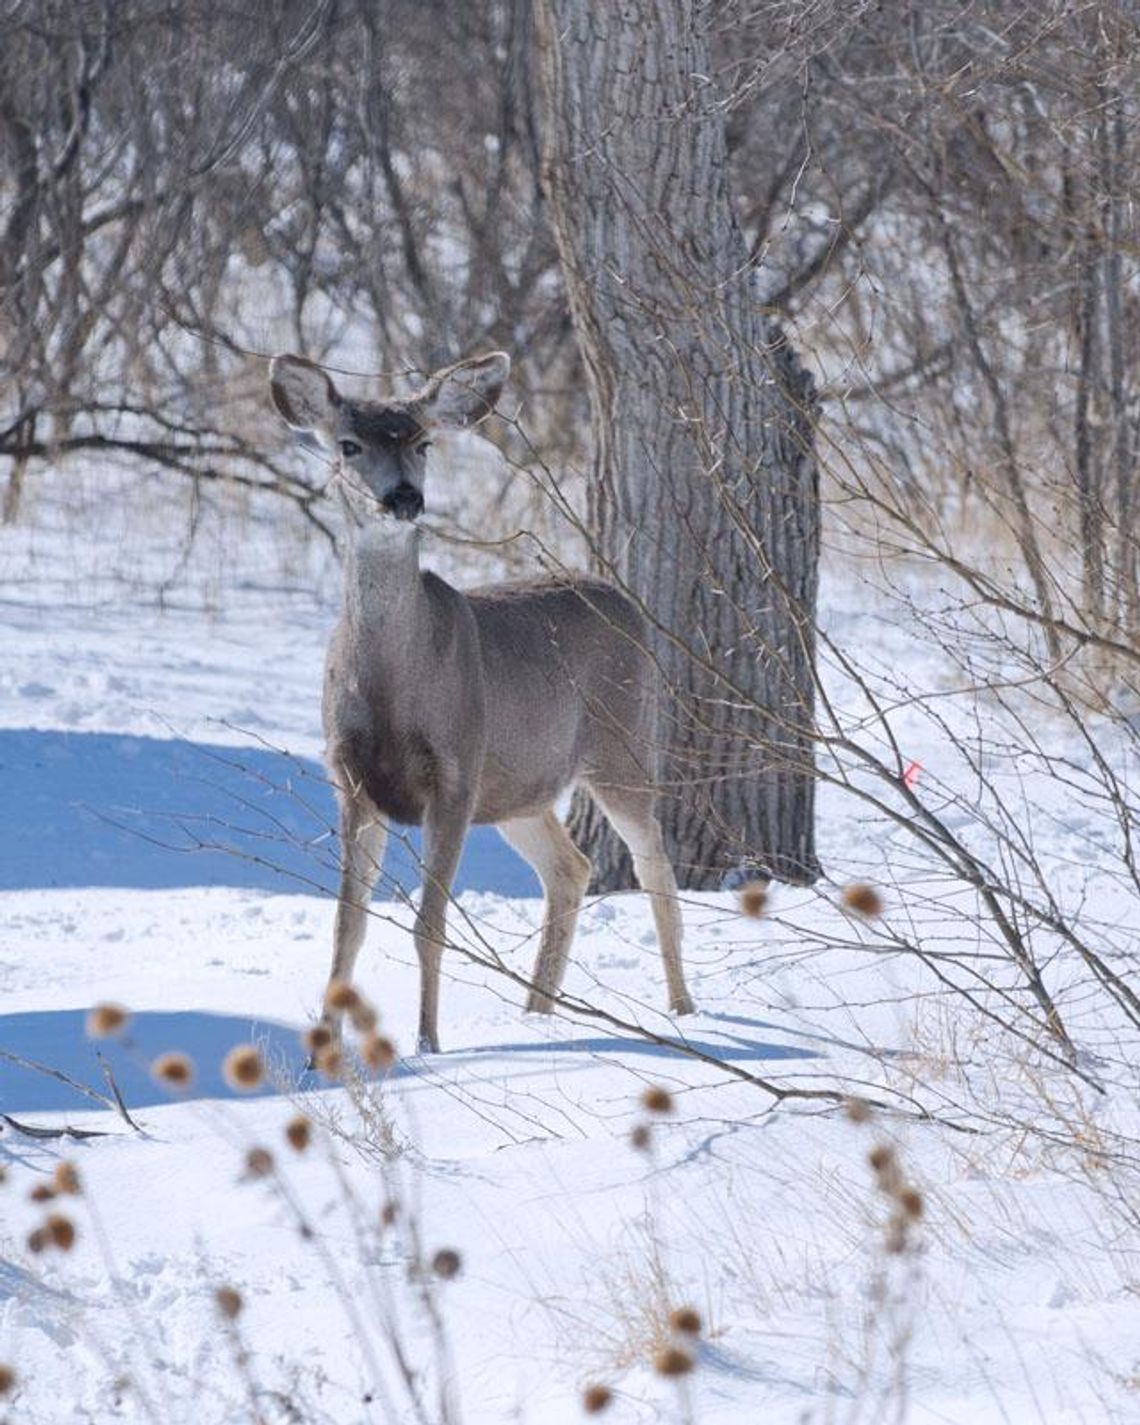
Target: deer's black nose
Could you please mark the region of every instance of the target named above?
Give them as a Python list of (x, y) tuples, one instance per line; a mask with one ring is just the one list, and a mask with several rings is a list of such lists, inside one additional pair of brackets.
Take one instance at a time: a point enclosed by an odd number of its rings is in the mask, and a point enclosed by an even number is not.
[(421, 492), (408, 482), (402, 482), (384, 496), (381, 502), (384, 509), (391, 513), (397, 518), (403, 520), (413, 520), (422, 512), (424, 501)]

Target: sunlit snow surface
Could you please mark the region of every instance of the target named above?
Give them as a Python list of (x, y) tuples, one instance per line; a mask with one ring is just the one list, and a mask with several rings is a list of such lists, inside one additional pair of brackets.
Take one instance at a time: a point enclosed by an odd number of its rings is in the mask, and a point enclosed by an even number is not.
[[(335, 614), (336, 570), (323, 552), (295, 542), (288, 511), (264, 511), (237, 534), (211, 525), (187, 560), (179, 520), (134, 519), (124, 495), (106, 509), (94, 485), (84, 497), (113, 523), (96, 542), (73, 491), (41, 490), (24, 526), (0, 531), (0, 1051), (0, 1111), (24, 1127), (99, 1133), (76, 1141), (1, 1129), (0, 1357), (20, 1373), (12, 1421), (86, 1420), (380, 1422), (417, 1419), (393, 1359), (394, 1332), (436, 1421), (441, 1380), (463, 1422), (578, 1422), (583, 1383), (608, 1382), (616, 1422), (1104, 1422), (1139, 1418), (1140, 1336), (1136, 1225), (1112, 1209), (1107, 1171), (1016, 1132), (1047, 1097), (1068, 1104), (1076, 1133), (1137, 1135), (1122, 1027), (1073, 1015), (1107, 1093), (990, 1061), (988, 1026), (913, 958), (878, 952), (879, 936), (835, 910), (835, 886), (777, 891), (771, 918), (742, 920), (730, 895), (685, 896), (686, 962), (700, 1013), (678, 1024), (668, 1019), (650, 915), (640, 896), (591, 899), (581, 919), (566, 988), (606, 1016), (523, 1017), (523, 988), (493, 967), (526, 974), (535, 956), (541, 909), (533, 879), (490, 829), (473, 835), (458, 882), (442, 1008), (443, 1055), (412, 1055), (418, 977), (409, 933), (416, 847), (396, 845), (358, 972), (404, 1057), (380, 1093), (401, 1156), (392, 1170), (353, 1139), (354, 1112), (305, 1068), (296, 1033), (312, 1021), (328, 966), (335, 864), (331, 798), (320, 769), (319, 694), (323, 643)], [(820, 804), (821, 859), (839, 883), (855, 874), (891, 886), (889, 910), (941, 953), (960, 947), (966, 919), (909, 854), (905, 837), (827, 789)], [(954, 673), (878, 599), (836, 573), (824, 604), (833, 633), (917, 690), (945, 687)], [(1034, 786), (1043, 854), (1056, 854), (1061, 895), (1095, 880), (1097, 826), (1066, 792)], [(861, 1126), (811, 1100), (780, 1106), (732, 1068), (780, 1086), (913, 1098), (945, 1121), (881, 1120)], [(885, 1217), (865, 1156), (888, 1141), (926, 1204), (908, 1253), (882, 1252)], [(63, 1157), (78, 1165), (85, 1193), (61, 1201), (80, 1233), (73, 1253), (31, 1254), (25, 1242), (46, 1211), (27, 1197)], [(695, 1371), (681, 1388), (651, 1370), (664, 1310), (687, 1302), (707, 1323)], [(218, 1073), (226, 1048), (251, 1039), (265, 1048), (272, 1078), (261, 1096), (239, 1103)], [(414, 1223), (425, 1254), (456, 1248), (463, 1270), (435, 1291), (441, 1338), (408, 1274)], [(668, 1086), (677, 1104), (643, 1153), (628, 1143), (646, 1085)], [(125, 1042), (94, 1044), (82, 1031), (87, 1007), (109, 999), (137, 1012)], [(166, 1049), (191, 1054), (198, 1074), (180, 1102), (154, 1085), (148, 1065)], [(923, 723), (899, 718), (905, 751), (937, 782), (946, 752)], [(298, 1157), (281, 1134), (299, 1107), (342, 1130)], [(244, 1294), (239, 1338), (221, 1325), (212, 1294), (223, 1283)], [(245, 1155), (262, 1144), (279, 1158), (282, 1180), (247, 1180)], [(78, 1089), (108, 1097), (114, 1083), (139, 1131)], [(375, 1232), (381, 1204), (395, 1193), (403, 1215), (384, 1237)], [(699, 1060), (638, 1034), (684, 1038)], [(1119, 923), (1109, 887), (1095, 913)]]

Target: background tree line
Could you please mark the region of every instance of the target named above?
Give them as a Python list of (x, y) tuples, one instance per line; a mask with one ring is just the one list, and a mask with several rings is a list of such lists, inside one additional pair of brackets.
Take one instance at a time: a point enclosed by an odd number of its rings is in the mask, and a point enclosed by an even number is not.
[[(582, 472), (611, 449), (599, 413), (602, 353), (588, 338), (590, 284), (574, 284), (575, 195), (544, 158), (558, 113), (543, 101), (543, 20), (566, 27), (584, 7), (516, 0), (464, 7), (437, 0), (274, 0), (244, 14), (216, 0), (24, 0), (0, 16), (0, 467), (6, 520), (19, 518), (39, 464), (96, 455), (207, 489), (243, 483), (280, 492), (321, 525), (320, 480), (271, 438), (255, 354), (285, 345), (387, 374), (427, 369), (492, 344), (512, 351), (524, 424), (499, 432), (519, 480), (556, 469), (560, 496), (611, 567), (618, 538)], [(785, 432), (818, 418), (819, 465), (837, 539), (845, 521), (878, 524), (884, 542), (918, 543), (965, 577), (981, 600), (1017, 611), (1055, 659), (1075, 640), (1130, 647), (1138, 610), (1136, 457), (1140, 444), (1136, 224), (1137, 25), (1131, 5), (1113, 2), (727, 3), (616, 7), (612, 24), (641, 26), (642, 50), (664, 57), (674, 14), (693, 49), (665, 121), (716, 138), (706, 160), (736, 228), (729, 282), (747, 281), (752, 353), (798, 350), (818, 393), (792, 379)], [(715, 739), (721, 708), (756, 688), (691, 684), (686, 707)], [(662, 224), (654, 260), (723, 261), (673, 218)], [(752, 506), (720, 475), (717, 500), (747, 548)], [(784, 609), (781, 637), (762, 636), (805, 684), (793, 613)], [(724, 440), (711, 441), (705, 412), (693, 445), (707, 472), (720, 471)], [(712, 524), (700, 526), (692, 588), (712, 569)], [(755, 736), (772, 742), (772, 670)], [(762, 618), (736, 599), (739, 630), (760, 639)], [(693, 854), (692, 884), (705, 884), (698, 862), (727, 858), (709, 846)], [(644, 571), (613, 567), (647, 592), (661, 561)], [(788, 872), (812, 875), (810, 844)], [(795, 743), (811, 708), (789, 713)], [(740, 643), (729, 626), (718, 633), (722, 652)], [(729, 777), (731, 748), (713, 775)]]

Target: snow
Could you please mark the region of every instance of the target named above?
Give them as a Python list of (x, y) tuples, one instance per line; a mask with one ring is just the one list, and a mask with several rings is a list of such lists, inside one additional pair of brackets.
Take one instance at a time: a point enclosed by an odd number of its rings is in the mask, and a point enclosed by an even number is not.
[[(163, 511), (149, 487), (82, 488), (46, 480), (24, 524), (0, 531), (0, 797), (0, 1048), (108, 1094), (98, 1048), (139, 1128), (37, 1069), (0, 1059), (0, 1110), (29, 1128), (77, 1128), (99, 1136), (35, 1138), (9, 1125), (0, 1134), (0, 1359), (19, 1372), (12, 1421), (520, 1421), (554, 1425), (581, 1419), (580, 1388), (601, 1380), (616, 1392), (607, 1419), (625, 1422), (1110, 1422), (1140, 1417), (1140, 1303), (1135, 1181), (1123, 1164), (1138, 1133), (1134, 1031), (1057, 953), (1050, 981), (1082, 1051), (1083, 1079), (973, 1010), (958, 990), (1019, 983), (973, 891), (922, 856), (904, 828), (843, 789), (864, 774), (848, 769), (820, 794), (821, 857), (833, 879), (810, 890), (778, 889), (765, 919), (744, 919), (732, 894), (685, 895), (686, 963), (699, 1014), (670, 1020), (648, 908), (637, 894), (587, 902), (566, 985), (582, 1008), (540, 1020), (519, 1011), (542, 917), (533, 878), (490, 829), (472, 837), (458, 881), (441, 1021), (445, 1053), (403, 1057), (382, 1081), (340, 1089), (306, 1073), (297, 1033), (311, 1022), (328, 965), (334, 868), (331, 800), (318, 767), (322, 645), (335, 613), (336, 571), (326, 551), (297, 539), (288, 511), (207, 509), (188, 557), (181, 510)], [(1117, 832), (1063, 721), (1037, 729), (1069, 769), (1055, 786), (1016, 749), (988, 766), (993, 788), (973, 784), (933, 718), (903, 697), (891, 725), (906, 760), (921, 763), (918, 790), (982, 857), (994, 852), (994, 816), (1027, 823), (1060, 905), (1080, 906), (1106, 955), (1135, 946), (1135, 897), (1104, 852)], [(830, 575), (828, 632), (904, 694), (958, 687), (960, 670), (892, 605), (841, 568)], [(360, 962), (359, 980), (400, 1049), (412, 1047), (418, 981), (410, 934), (415, 845), (392, 862)], [(74, 1218), (79, 1236), (71, 1253), (27, 1249), (46, 1209), (27, 1196), (63, 1159), (77, 1165), (84, 1192), (48, 1205)], [(900, 1253), (884, 1250), (890, 1205), (867, 1161), (885, 1143), (924, 1202)], [(672, 1307), (687, 1303), (704, 1318), (693, 1374), (670, 1380), (651, 1367)], [(259, 1095), (236, 1098), (217, 1069), (229, 1046), (263, 1045), (272, 1079)], [(885, 886), (887, 915), (866, 925), (837, 907), (838, 886), (857, 877)], [(135, 1015), (123, 1043), (88, 1041), (83, 1016), (100, 1001), (122, 1002)], [(173, 1099), (147, 1072), (157, 1053), (184, 1050), (199, 1068), (193, 1088)], [(775, 1101), (764, 1085), (866, 1097), (892, 1106), (856, 1123), (827, 1098)], [(645, 1088), (671, 1092), (676, 1112), (654, 1121), (647, 1150), (631, 1145)], [(871, 702), (834, 667), (828, 672), (850, 728), (873, 727)], [(1000, 726), (1001, 706), (983, 697), (939, 705), (939, 716)], [(305, 1154), (287, 1147), (282, 1127), (302, 1109), (318, 1128)], [(221, 1284), (242, 1292), (241, 1316), (225, 1323), (212, 1296)], [(278, 1171), (251, 1180), (245, 1158), (257, 1145), (272, 1149)], [(442, 1246), (462, 1257), (453, 1281), (431, 1276), (429, 1262)], [(110, 522), (105, 540), (89, 533), (96, 505)], [(941, 598), (918, 580), (909, 596)]]

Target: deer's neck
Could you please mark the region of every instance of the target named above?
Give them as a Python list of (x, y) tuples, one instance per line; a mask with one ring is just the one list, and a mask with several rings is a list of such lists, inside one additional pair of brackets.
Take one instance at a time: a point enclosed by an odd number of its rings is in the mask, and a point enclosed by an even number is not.
[(369, 643), (377, 652), (383, 644), (403, 644), (418, 637), (422, 620), (428, 613), (419, 562), (419, 534), (410, 522), (400, 522), (390, 519), (376, 519), (351, 530), (346, 561), (344, 615), (351, 628), (367, 633)]

